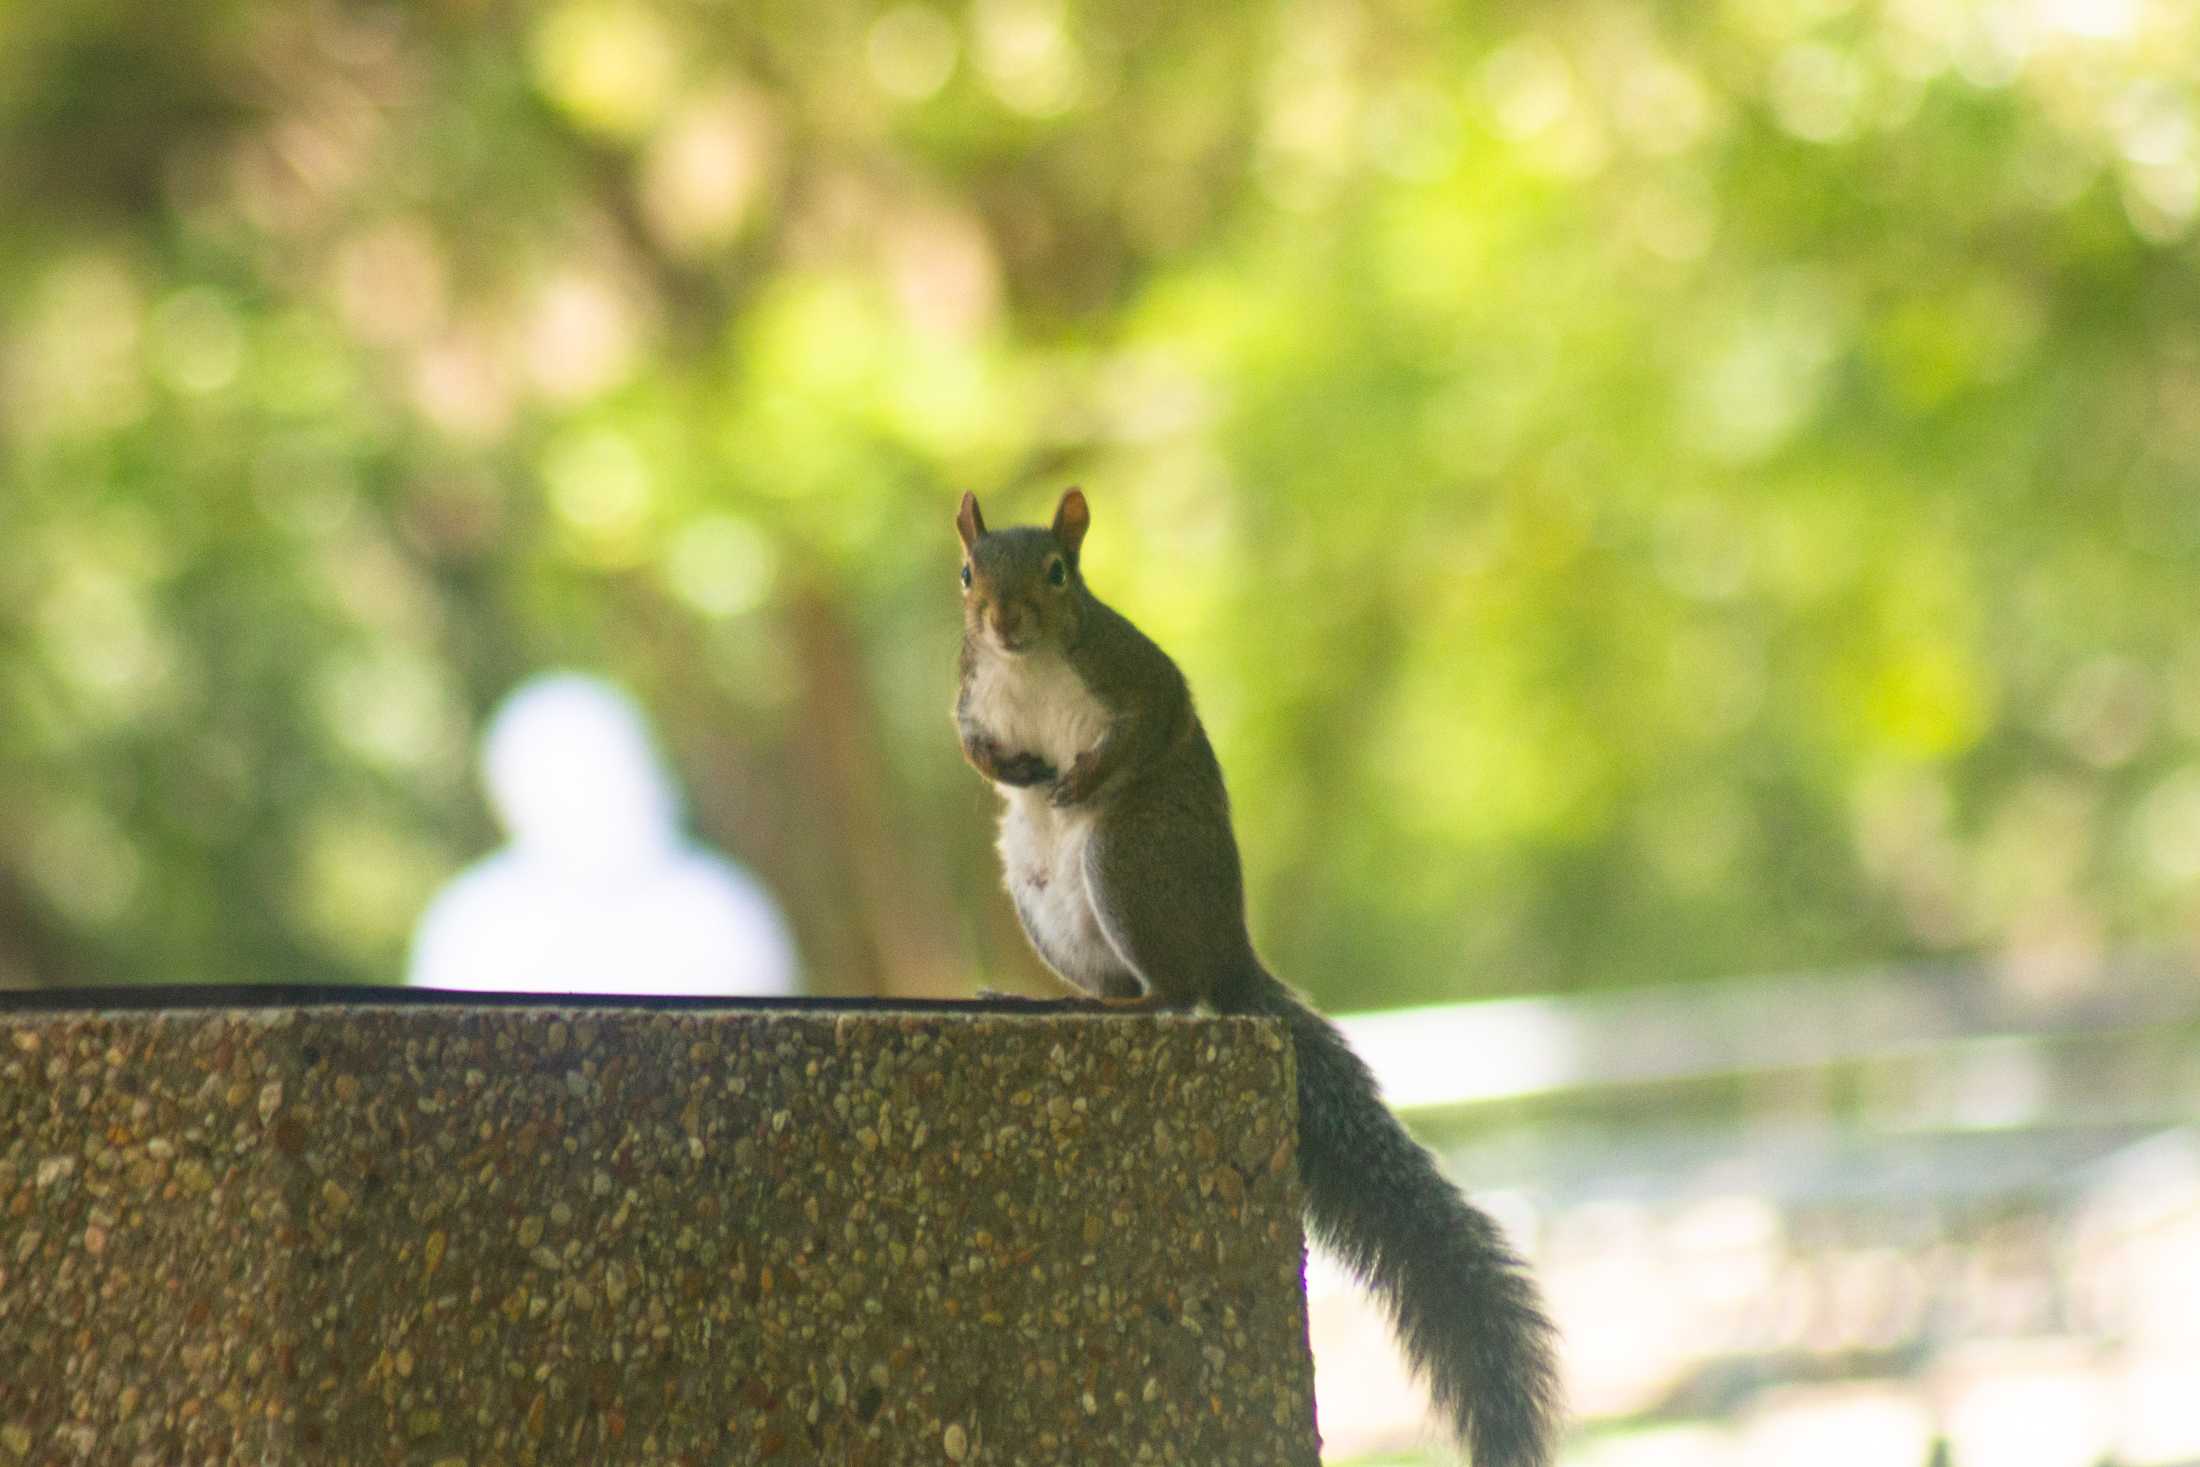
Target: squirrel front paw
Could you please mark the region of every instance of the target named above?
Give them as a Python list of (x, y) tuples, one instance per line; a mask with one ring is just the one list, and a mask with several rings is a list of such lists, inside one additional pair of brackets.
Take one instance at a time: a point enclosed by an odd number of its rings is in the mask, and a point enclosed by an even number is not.
[(1056, 780), (1056, 770), (1037, 754), (1021, 753), (996, 758), (994, 777), (998, 782), (1018, 787), (1026, 787), (1048, 783)]
[(986, 778), (1004, 784), (1020, 787), (1046, 783), (1056, 778), (1055, 768), (1033, 753), (1008, 754), (990, 737), (975, 733), (966, 735), (964, 746), (967, 759)]
[(1093, 781), (1090, 753), (1080, 753), (1060, 779), (1054, 781), (1049, 791), (1049, 803), (1058, 809), (1083, 802), (1091, 793)]

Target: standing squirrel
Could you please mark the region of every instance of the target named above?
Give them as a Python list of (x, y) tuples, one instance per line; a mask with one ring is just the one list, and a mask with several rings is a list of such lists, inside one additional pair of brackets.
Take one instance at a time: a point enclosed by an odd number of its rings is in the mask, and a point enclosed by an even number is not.
[(1374, 1078), (1337, 1030), (1264, 969), (1247, 935), (1241, 870), (1222, 773), (1180, 670), (1157, 645), (1088, 590), (1079, 561), (1090, 513), (1081, 491), (1064, 493), (1051, 525), (988, 532), (974, 495), (964, 494), (958, 516), (965, 623), (955, 715), (965, 756), (1006, 798), (999, 842), (1007, 884), (1027, 935), (1044, 961), (1069, 984), (1111, 1006), (1259, 1015), (1282, 1019), (1295, 1043), (1298, 1083), (1299, 1163), (1312, 1231), (1385, 1301), (1402, 1344), (1477, 1467), (1541, 1467), (1549, 1461), (1560, 1407), (1554, 1333), (1524, 1267), (1490, 1219), (1459, 1195), (1383, 1104)]

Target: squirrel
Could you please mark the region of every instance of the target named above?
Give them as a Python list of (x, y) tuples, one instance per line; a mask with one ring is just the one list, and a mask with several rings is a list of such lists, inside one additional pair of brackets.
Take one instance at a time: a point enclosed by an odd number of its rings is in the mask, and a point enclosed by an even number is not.
[(1476, 1467), (1545, 1467), (1561, 1413), (1555, 1334), (1525, 1267), (1491, 1219), (1466, 1201), (1384, 1105), (1372, 1074), (1336, 1029), (1264, 968), (1248, 937), (1241, 867), (1222, 773), (1181, 671), (1163, 650), (1087, 588), (1080, 559), (1090, 512), (1081, 490), (1064, 492), (1050, 526), (987, 530), (975, 495), (964, 493), (958, 514), (964, 622), (955, 717), (964, 756), (1006, 799), (998, 838), (1007, 886), (1028, 938), (1048, 966), (1072, 987), (1110, 1007), (1267, 1016), (1283, 1020), (1296, 1050), (1300, 1170), (1311, 1229), (1385, 1304), (1405, 1350)]

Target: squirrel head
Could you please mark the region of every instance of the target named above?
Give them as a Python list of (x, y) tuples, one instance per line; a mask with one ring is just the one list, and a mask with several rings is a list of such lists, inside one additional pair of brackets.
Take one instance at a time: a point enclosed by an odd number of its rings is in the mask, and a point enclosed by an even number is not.
[(966, 634), (986, 647), (1011, 655), (1022, 655), (1041, 647), (1061, 648), (1073, 640), (1082, 622), (1087, 593), (1079, 567), (1081, 545), (1089, 522), (1089, 511), (1081, 490), (1073, 487), (1063, 493), (1051, 525), (988, 532), (974, 494), (964, 493), (956, 521), (963, 548), (961, 577)]

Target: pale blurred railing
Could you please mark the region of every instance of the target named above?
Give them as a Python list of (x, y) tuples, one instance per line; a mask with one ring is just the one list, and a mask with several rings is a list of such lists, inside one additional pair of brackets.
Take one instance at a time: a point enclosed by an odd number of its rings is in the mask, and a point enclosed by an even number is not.
[[(1925, 1463), (1937, 1453), (1952, 1467), (2083, 1467), (2200, 1462), (2200, 980), (2177, 961), (2133, 956), (2050, 993), (2029, 991), (1985, 966), (1940, 965), (1423, 1009), (1347, 1018), (1344, 1026), (1414, 1126), (1531, 1247), (1566, 1330), (1582, 1463)], [(1417, 1399), (1348, 1293), (1318, 1268), (1311, 1293), (1328, 1461), (1425, 1442)]]

